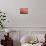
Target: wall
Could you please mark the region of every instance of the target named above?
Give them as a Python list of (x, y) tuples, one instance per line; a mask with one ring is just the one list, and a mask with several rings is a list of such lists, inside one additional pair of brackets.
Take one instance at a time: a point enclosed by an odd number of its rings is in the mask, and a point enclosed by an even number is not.
[[(6, 25), (8, 27), (46, 27), (46, 7), (45, 3), (46, 5), (46, 0), (24, 0), (26, 1), (18, 0), (0, 0), (0, 8), (1, 10), (6, 12), (7, 17), (8, 21)], [(29, 14), (24, 15), (20, 14), (19, 15), (19, 10), (21, 9), (18, 9), (22, 7), (26, 7), (29, 8)]]
[[(12, 28), (12, 32), (13, 30), (16, 31), (22, 31), (20, 33), (22, 34), (20, 36), (26, 33), (27, 34), (29, 32), (34, 31), (46, 31), (46, 0), (0, 0), (0, 9), (5, 12), (6, 12), (7, 17), (8, 21), (9, 22), (6, 22), (5, 26), (9, 28), (7, 29), (11, 28), (10, 29)], [(29, 14), (24, 15), (20, 14), (19, 13), (19, 8), (21, 8), (22, 7), (28, 7), (29, 9)], [(22, 32), (24, 31), (25, 33)], [(27, 32), (25, 32), (25, 31), (26, 31)], [(17, 37), (17, 34), (16, 35)], [(45, 33), (46, 33), (46, 32), (45, 32)]]

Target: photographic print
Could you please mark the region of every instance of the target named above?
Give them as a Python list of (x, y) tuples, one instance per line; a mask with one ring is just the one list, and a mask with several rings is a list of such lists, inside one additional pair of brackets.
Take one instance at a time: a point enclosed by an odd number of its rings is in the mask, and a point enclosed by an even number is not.
[(20, 14), (28, 14), (28, 8), (20, 8)]

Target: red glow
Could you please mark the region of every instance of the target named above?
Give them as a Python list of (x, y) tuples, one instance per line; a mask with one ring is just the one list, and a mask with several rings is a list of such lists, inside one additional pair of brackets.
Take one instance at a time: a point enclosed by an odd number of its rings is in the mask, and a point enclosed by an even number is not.
[(28, 14), (28, 8), (20, 8), (20, 14)]

